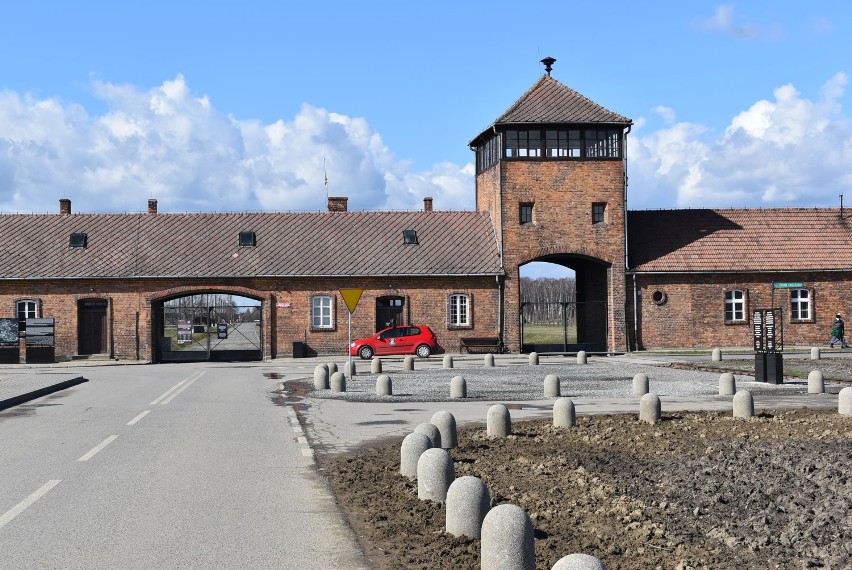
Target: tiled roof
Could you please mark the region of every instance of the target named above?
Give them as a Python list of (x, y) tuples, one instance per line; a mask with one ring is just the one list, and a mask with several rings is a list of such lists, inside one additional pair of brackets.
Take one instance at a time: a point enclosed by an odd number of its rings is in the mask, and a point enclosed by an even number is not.
[(632, 270), (643, 272), (687, 272), (823, 270), (852, 270), (852, 212), (846, 213), (847, 220), (840, 220), (840, 209), (700, 209), (627, 212), (629, 261)]
[[(501, 272), (496, 237), (489, 215), (481, 212), (414, 211), (390, 212), (119, 214), (0, 215), (0, 279), (93, 277), (100, 278), (164, 276), (193, 277), (447, 275), (497, 274)], [(238, 238), (240, 231), (253, 231), (256, 235), (256, 247), (239, 247)], [(71, 233), (86, 232), (88, 240), (86, 249), (69, 247)], [(417, 230), (418, 245), (404, 245), (403, 230)]]
[(630, 119), (610, 111), (547, 75), (544, 75), (504, 113), (470, 143), (474, 147), (475, 141), (492, 130), (493, 126), (538, 123), (611, 124), (627, 126), (633, 123)]

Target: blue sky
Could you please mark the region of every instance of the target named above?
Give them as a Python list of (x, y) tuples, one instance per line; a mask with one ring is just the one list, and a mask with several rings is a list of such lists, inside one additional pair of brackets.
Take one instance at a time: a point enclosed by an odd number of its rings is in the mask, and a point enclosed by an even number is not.
[(852, 47), (852, 10), (846, 2), (610, 2), (400, 1), (350, 2), (94, 1), (58, 2), (1, 0), (0, 28), (0, 212), (55, 212), (60, 198), (71, 198), (74, 212), (144, 211), (147, 198), (158, 198), (160, 211), (317, 211), (325, 208), (324, 171), (330, 195), (348, 195), (350, 209), (420, 209), (423, 196), (433, 196), (436, 210), (473, 208), (473, 155), (466, 143), (500, 115), (541, 76), (543, 56), (556, 57), (553, 78), (635, 122), (627, 143), (630, 209), (690, 207), (836, 207), (843, 191), (852, 206), (852, 134), (848, 88)]

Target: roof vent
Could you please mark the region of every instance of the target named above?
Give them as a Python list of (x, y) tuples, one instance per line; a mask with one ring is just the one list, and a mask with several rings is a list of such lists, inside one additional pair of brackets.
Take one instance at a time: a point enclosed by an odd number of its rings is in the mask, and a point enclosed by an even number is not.
[(239, 247), (254, 247), (256, 244), (256, 236), (255, 232), (251, 231), (241, 231), (239, 234)]
[(87, 248), (87, 234), (78, 232), (79, 233), (72, 233), (70, 236), (69, 245), (73, 248)]
[(403, 231), (404, 237), (404, 243), (407, 245), (418, 244), (417, 234), (416, 230), (411, 229), (407, 229)]

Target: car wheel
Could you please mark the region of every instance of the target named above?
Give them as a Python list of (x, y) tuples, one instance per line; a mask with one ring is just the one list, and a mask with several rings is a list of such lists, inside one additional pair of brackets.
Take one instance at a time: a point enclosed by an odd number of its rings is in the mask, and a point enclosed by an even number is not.
[(427, 344), (422, 344), (417, 347), (416, 352), (417, 356), (421, 358), (428, 358), (431, 354), (431, 349)]
[(373, 355), (373, 349), (369, 346), (362, 346), (359, 350), (359, 355), (361, 359), (367, 360), (371, 359)]

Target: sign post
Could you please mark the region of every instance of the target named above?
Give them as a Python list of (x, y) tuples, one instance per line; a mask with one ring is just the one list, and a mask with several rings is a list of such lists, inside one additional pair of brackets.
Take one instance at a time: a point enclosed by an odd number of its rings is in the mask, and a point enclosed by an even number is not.
[(351, 350), (352, 338), (352, 314), (355, 310), (363, 292), (363, 289), (339, 289), (339, 291), (344, 300), (349, 312), (348, 327), (347, 358), (348, 356), (348, 369), (351, 376), (352, 368)]

